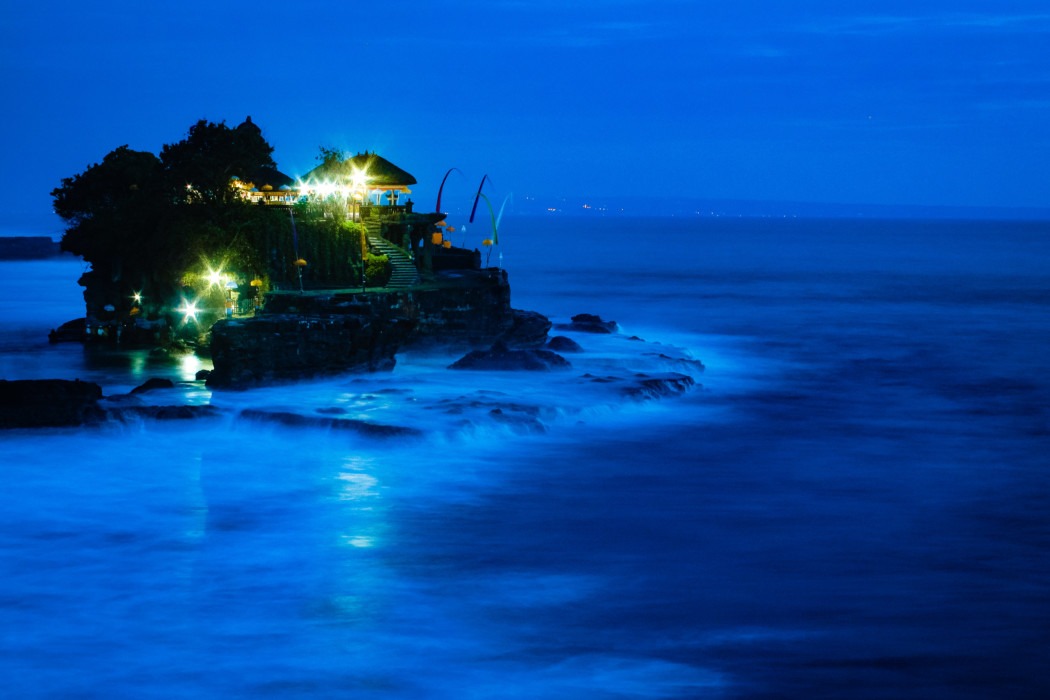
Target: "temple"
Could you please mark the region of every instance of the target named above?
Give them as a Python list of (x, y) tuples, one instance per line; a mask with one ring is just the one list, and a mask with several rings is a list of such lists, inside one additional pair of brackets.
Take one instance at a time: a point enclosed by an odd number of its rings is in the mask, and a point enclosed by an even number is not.
[[(451, 311), (443, 308), (479, 308), (479, 302), (459, 300), (456, 294), (487, 293), (501, 333), (509, 321), (509, 294), (503, 270), (483, 267), (481, 251), (453, 245), (449, 235), (454, 231), (441, 211), (416, 211), (410, 195), (417, 178), (373, 151), (353, 155), (322, 148), (320, 164), (297, 178), (281, 172), (269, 157), (246, 157), (219, 174), (216, 185), (186, 182), (187, 200), (178, 202), (188, 221), (172, 230), (184, 238), (182, 249), (164, 255), (161, 244), (134, 250), (91, 248), (79, 240), (72, 253), (84, 249), (93, 268), (81, 277), (86, 305), (86, 318), (67, 332), (60, 330), (52, 339), (114, 340), (118, 342), (160, 342), (166, 333), (193, 336), (219, 319), (253, 317), (269, 308), (323, 308), (323, 299), (351, 297), (354, 305), (367, 296), (387, 300), (398, 309), (406, 298), (415, 306), (437, 288), (439, 301), (426, 304), (444, 310), (425, 312), (448, 328)], [(233, 129), (233, 148), (268, 154), (271, 149), (250, 117)], [(152, 165), (157, 159), (151, 154), (119, 151), (107, 168), (114, 169), (128, 160)], [(493, 245), (496, 235), (477, 242), (481, 249)], [(214, 206), (230, 207), (222, 217), (215, 218)], [(454, 322), (465, 328), (477, 326), (476, 319)], [(409, 314), (418, 328), (426, 328), (428, 322)], [(208, 193), (209, 205), (200, 206), (205, 197), (193, 194)], [(390, 293), (409, 293), (399, 302)], [(80, 180), (70, 179), (67, 186), (75, 187)]]
[[(385, 256), (389, 262), (389, 275), (382, 287), (406, 287), (418, 283), (422, 276), (437, 272), (480, 268), (480, 251), (454, 247), (446, 234), (455, 231), (445, 223), (443, 212), (415, 212), (410, 187), (418, 182), (414, 176), (377, 154), (366, 152), (347, 157), (333, 151), (324, 151), (322, 163), (299, 178), (293, 178), (272, 167), (260, 168), (255, 172), (231, 178), (231, 185), (247, 202), (267, 207), (290, 208), (304, 202), (326, 202), (343, 205), (346, 219), (362, 226), (364, 230), (361, 258), (369, 254)], [(249, 117), (236, 128), (259, 130)], [(298, 260), (308, 266), (311, 262), (297, 256)]]

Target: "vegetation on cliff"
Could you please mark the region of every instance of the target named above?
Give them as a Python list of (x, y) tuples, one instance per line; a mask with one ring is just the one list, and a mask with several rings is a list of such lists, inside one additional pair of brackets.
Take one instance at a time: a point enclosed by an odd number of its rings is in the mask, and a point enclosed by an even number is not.
[[(192, 125), (184, 139), (164, 146), (158, 155), (120, 146), (80, 173), (66, 178), (52, 193), (55, 211), (68, 224), (60, 246), (92, 265), (82, 277), (88, 316), (101, 320), (120, 320), (139, 314), (155, 319), (170, 313), (184, 300), (198, 297), (209, 274), (217, 270), (236, 271), (245, 290), (250, 280), (291, 287), (297, 280), (296, 260), (308, 260), (310, 279), (329, 285), (351, 284), (360, 281), (362, 227), (347, 219), (345, 207), (329, 202), (298, 203), (294, 208), (294, 223), (287, 208), (252, 205), (234, 184), (259, 179), (260, 173), (278, 177), (270, 145), (250, 119), (235, 127), (201, 120)], [(382, 277), (374, 263), (372, 275)]]

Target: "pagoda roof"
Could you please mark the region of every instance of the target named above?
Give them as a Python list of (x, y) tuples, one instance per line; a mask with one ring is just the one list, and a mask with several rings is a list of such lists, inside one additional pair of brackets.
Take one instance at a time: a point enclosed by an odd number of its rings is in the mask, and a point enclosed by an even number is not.
[(303, 177), (303, 181), (335, 180), (352, 178), (355, 172), (366, 172), (368, 185), (372, 189), (392, 189), (406, 187), (417, 183), (416, 179), (410, 174), (377, 154), (365, 152), (345, 159), (332, 158), (311, 170)]
[(290, 187), (294, 185), (294, 179), (271, 166), (262, 166), (250, 173), (244, 173), (237, 178), (246, 183), (251, 183), (254, 188), (261, 190), (267, 187), (273, 190), (278, 190), (282, 187)]

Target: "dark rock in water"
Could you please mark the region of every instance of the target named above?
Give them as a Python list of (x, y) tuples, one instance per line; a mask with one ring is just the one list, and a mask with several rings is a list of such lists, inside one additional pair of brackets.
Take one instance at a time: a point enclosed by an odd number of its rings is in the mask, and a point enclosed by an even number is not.
[(166, 406), (129, 406), (107, 409), (107, 416), (117, 420), (125, 420), (131, 417), (159, 420), (186, 420), (213, 417), (220, 414), (219, 408), (209, 405), (170, 405)]
[(159, 389), (165, 389), (174, 388), (174, 383), (172, 380), (164, 378), (150, 378), (147, 381), (131, 390), (130, 394), (139, 394)]
[(402, 426), (383, 425), (355, 419), (350, 419), (309, 416), (288, 412), (247, 409), (241, 412), (240, 416), (247, 419), (272, 422), (292, 427), (318, 427), (350, 431), (371, 437), (385, 438), (417, 436), (423, 434), (418, 429)]
[(605, 321), (596, 315), (590, 314), (578, 314), (571, 317), (571, 324), (559, 324), (558, 328), (568, 330), (600, 334), (610, 334), (618, 332), (619, 328), (618, 324), (614, 321)]
[(214, 368), (207, 380), (207, 387), (239, 388), (261, 383), (312, 377), (350, 371), (378, 371), (392, 369), (395, 363), (395, 354), (413, 331), (413, 324), (403, 319), (391, 318), (384, 319), (350, 314), (327, 317), (315, 317), (280, 314), (245, 319), (221, 320), (213, 326), (211, 348)]
[(449, 368), (459, 370), (512, 370), (545, 371), (555, 369), (563, 369), (571, 367), (570, 363), (558, 354), (548, 350), (536, 349), (509, 349), (504, 343), (496, 343), (488, 350), (479, 350), (469, 353), (452, 364)]
[(540, 314), (512, 309), (510, 305), (510, 289), (506, 270), (459, 270), (454, 273), (442, 273), (410, 289), (389, 289), (385, 291), (321, 290), (314, 292), (272, 292), (267, 295), (264, 316), (279, 315), (309, 318), (331, 318), (353, 316), (380, 323), (395, 319), (412, 324), (412, 331), (403, 343), (406, 348), (426, 349), (435, 347), (471, 349), (488, 346), (501, 339), (512, 347), (540, 347), (545, 341), (551, 323)]
[(491, 409), (488, 415), (497, 422), (511, 428), (516, 432), (521, 433), (532, 433), (537, 434), (546, 432), (546, 426), (534, 416), (527, 413), (511, 412), (506, 412), (501, 408)]
[(0, 428), (50, 427), (73, 426), (99, 422), (104, 418), (104, 411), (97, 405), (102, 396), (102, 388), (97, 384), (72, 380), (47, 379), (43, 380), (18, 380), (14, 381), (0, 380)]
[(582, 375), (582, 378), (587, 379), (592, 382), (605, 384), (623, 381), (622, 378), (612, 376), (600, 377), (589, 373)]
[(638, 374), (632, 383), (622, 388), (621, 392), (627, 397), (637, 399), (650, 399), (678, 395), (684, 393), (696, 384), (691, 376), (675, 373), (655, 375)]
[(202, 380), (207, 380), (212, 371), (203, 369), (196, 372), (195, 376), (195, 380), (201, 381)]
[(543, 346), (547, 339), (552, 323), (547, 317), (537, 312), (524, 310), (512, 309), (513, 324), (510, 329), (500, 336), (499, 341), (503, 342), (510, 347), (534, 348)]
[(673, 357), (663, 353), (646, 353), (646, 355), (656, 357), (671, 364), (677, 365), (686, 372), (691, 370), (699, 372), (703, 372), (705, 368), (704, 364), (699, 360), (686, 357)]
[(546, 348), (550, 351), (576, 353), (583, 352), (583, 347), (578, 343), (572, 339), (565, 336), (553, 336), (547, 344)]
[(83, 342), (86, 337), (86, 318), (77, 318), (62, 324), (58, 329), (53, 329), (49, 332), (48, 337), (50, 343), (71, 342)]

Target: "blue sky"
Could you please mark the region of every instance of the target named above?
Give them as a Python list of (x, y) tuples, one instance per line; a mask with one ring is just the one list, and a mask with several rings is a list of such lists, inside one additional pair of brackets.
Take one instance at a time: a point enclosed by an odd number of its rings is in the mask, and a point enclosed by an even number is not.
[(1050, 4), (1039, 2), (760, 0), (485, 0), (382, 3), (270, 2), (147, 3), (100, 0), (88, 3), (45, 0), (11, 4), (0, 27), (0, 62), (9, 95), (0, 117), (0, 185), (17, 194), (1, 218), (58, 226), (49, 213), (51, 188), (121, 144), (152, 151), (181, 138), (197, 118), (238, 123), (249, 113), (273, 145), (280, 168), (293, 175), (313, 167), (320, 145), (378, 152), (417, 176), (416, 199), (430, 208), (437, 183), (448, 167), (460, 168), (445, 196), (468, 198), (483, 174), (491, 175), (495, 192), (527, 196), (647, 196), (846, 203), (1050, 207)]

